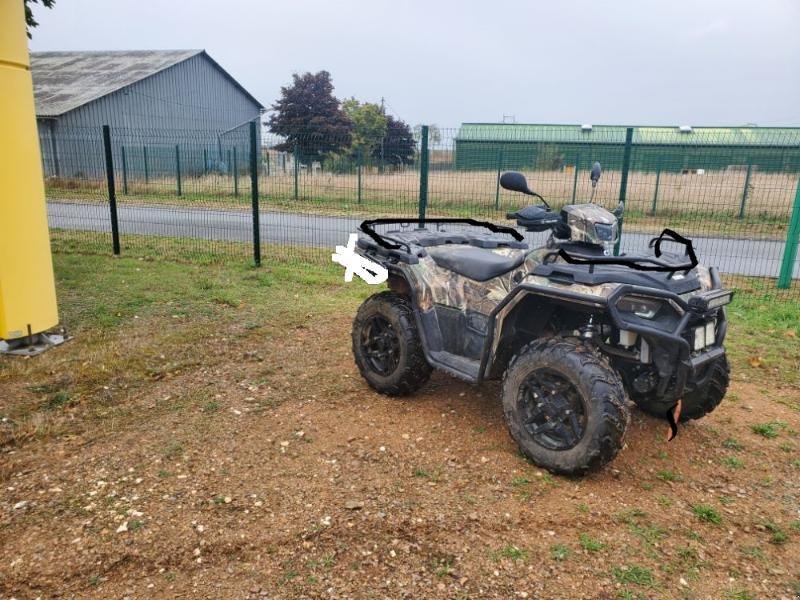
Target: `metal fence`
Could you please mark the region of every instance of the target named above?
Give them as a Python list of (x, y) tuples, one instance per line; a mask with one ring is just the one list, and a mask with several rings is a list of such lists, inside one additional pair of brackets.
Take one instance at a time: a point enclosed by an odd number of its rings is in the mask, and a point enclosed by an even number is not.
[[(507, 169), (523, 171), (532, 187), (554, 207), (588, 201), (591, 188), (588, 171), (595, 160), (605, 167), (593, 201), (611, 209), (622, 199), (626, 200), (621, 251), (645, 250), (648, 240), (667, 226), (693, 239), (699, 258), (706, 264), (718, 266), (731, 283), (750, 292), (788, 299), (800, 298), (800, 262), (796, 253), (800, 231), (800, 196), (797, 140), (777, 131), (768, 144), (723, 146), (715, 139), (693, 136), (691, 144), (644, 144), (635, 128), (594, 132), (591, 141), (583, 141), (565, 126), (563, 138), (538, 141), (510, 136), (481, 140), (458, 131), (421, 126), (412, 138), (404, 135), (356, 145), (349, 136), (338, 139), (299, 135), (282, 138), (264, 133), (256, 121), (226, 132), (200, 131), (152, 131), (105, 128), (58, 131), (44, 165), (49, 216), (54, 244), (68, 250), (208, 261), (330, 260), (331, 251), (367, 217), (476, 217), (504, 223), (506, 213), (526, 203), (526, 198), (501, 189), (498, 176)], [(535, 243), (544, 242), (543, 234), (528, 236)]]

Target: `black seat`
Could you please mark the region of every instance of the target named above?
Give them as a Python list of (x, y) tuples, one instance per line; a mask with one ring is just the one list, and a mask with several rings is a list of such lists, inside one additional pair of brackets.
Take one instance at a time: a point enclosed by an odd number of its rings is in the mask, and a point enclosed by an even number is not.
[(527, 252), (519, 250), (515, 251), (513, 255), (507, 256), (495, 253), (490, 250), (464, 245), (430, 247), (426, 250), (430, 256), (439, 267), (450, 270), (473, 280), (486, 281), (515, 269), (524, 262)]

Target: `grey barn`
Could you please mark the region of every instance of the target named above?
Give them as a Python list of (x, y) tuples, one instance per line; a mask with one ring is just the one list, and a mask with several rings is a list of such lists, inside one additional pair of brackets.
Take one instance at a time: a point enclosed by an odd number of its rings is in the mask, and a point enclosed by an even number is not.
[[(116, 171), (124, 164), (129, 175), (156, 177), (175, 173), (176, 159), (185, 173), (230, 170), (231, 150), (237, 151), (243, 167), (249, 150), (249, 122), (259, 119), (264, 106), (203, 50), (144, 50), (140, 51), (34, 52), (31, 57), (37, 120), (45, 175), (52, 177), (101, 177), (104, 172), (102, 125), (110, 125)], [(260, 127), (256, 127), (258, 142), (260, 148)]]

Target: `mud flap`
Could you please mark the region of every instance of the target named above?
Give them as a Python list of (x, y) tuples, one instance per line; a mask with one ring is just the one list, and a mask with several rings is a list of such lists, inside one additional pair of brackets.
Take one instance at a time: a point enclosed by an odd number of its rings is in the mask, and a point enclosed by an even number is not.
[(681, 409), (681, 400), (679, 399), (676, 404), (667, 411), (666, 416), (669, 423), (670, 429), (667, 434), (667, 441), (672, 441), (677, 435)]

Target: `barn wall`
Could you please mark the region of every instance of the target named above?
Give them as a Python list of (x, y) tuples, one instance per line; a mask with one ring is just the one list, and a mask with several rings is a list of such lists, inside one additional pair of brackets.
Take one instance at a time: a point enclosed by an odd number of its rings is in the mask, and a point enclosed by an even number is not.
[[(200, 54), (123, 89), (96, 100), (58, 117), (53, 125), (40, 118), (40, 138), (46, 175), (56, 175), (56, 165), (60, 176), (99, 177), (105, 175), (101, 133), (102, 124), (111, 126), (115, 165), (118, 171), (122, 168), (122, 149), (124, 145), (129, 177), (143, 176), (145, 151), (147, 155), (148, 175), (152, 177), (175, 175), (177, 144), (179, 148), (182, 173), (193, 174), (210, 170), (228, 170), (227, 152), (235, 145), (240, 156), (245, 156), (249, 148), (248, 129), (244, 124), (260, 116), (260, 107), (204, 56)], [(57, 156), (53, 156), (51, 132), (55, 135)]]

